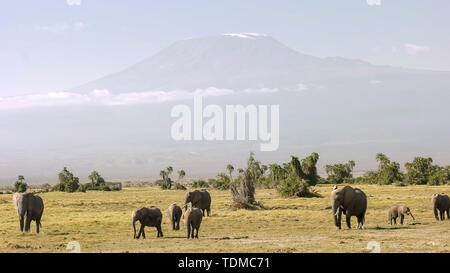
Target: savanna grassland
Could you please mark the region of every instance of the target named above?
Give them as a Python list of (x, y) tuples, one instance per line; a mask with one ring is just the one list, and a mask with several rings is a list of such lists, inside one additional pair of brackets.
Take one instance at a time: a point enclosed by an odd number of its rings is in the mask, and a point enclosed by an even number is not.
[[(256, 189), (256, 200), (262, 202), (264, 210), (229, 210), (231, 199), (229, 191), (210, 190), (212, 198), (212, 217), (204, 217), (200, 230), (199, 239), (186, 239), (186, 230), (183, 225), (179, 231), (172, 231), (165, 211), (171, 203), (183, 204), (185, 191), (177, 190), (162, 190), (156, 187), (132, 188), (114, 192), (89, 191), (85, 193), (71, 193), (57, 192), (41, 193), (45, 206), (42, 222), (43, 233), (39, 234), (34, 233), (24, 234), (19, 231), (18, 217), (13, 207), (11, 194), (0, 195), (0, 252), (71, 252), (65, 248), (69, 241), (78, 241), (82, 252), (370, 252), (366, 247), (370, 241), (380, 242), (382, 252), (450, 252), (450, 219), (440, 223), (434, 219), (430, 201), (431, 194), (441, 192), (450, 193), (450, 186), (414, 186), (400, 187), (392, 186), (358, 185), (368, 195), (368, 210), (366, 214), (365, 230), (347, 230), (343, 219), (343, 229), (339, 231), (335, 228), (330, 210), (329, 194), (331, 190), (331, 185), (319, 185), (313, 188), (321, 194), (323, 198), (281, 198), (275, 190)], [(156, 238), (156, 228), (146, 227), (147, 239), (134, 240), (131, 222), (131, 213), (137, 206), (158, 206), (163, 212), (163, 238)], [(408, 215), (404, 225), (390, 226), (387, 219), (388, 209), (392, 204), (408, 204), (417, 220), (415, 222)], [(353, 216), (352, 225), (356, 228), (356, 220)], [(31, 229), (36, 229), (33, 221)]]

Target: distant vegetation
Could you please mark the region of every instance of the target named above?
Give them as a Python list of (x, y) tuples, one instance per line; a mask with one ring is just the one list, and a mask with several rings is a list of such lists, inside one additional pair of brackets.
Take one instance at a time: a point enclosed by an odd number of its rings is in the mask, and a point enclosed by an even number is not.
[[(161, 179), (154, 182), (130, 182), (118, 183), (107, 182), (97, 171), (93, 171), (88, 177), (89, 183), (81, 184), (76, 176), (65, 167), (58, 175), (58, 183), (54, 187), (49, 184), (35, 185), (26, 185), (24, 175), (19, 175), (13, 186), (5, 187), (6, 190), (14, 192), (25, 192), (29, 189), (38, 190), (42, 192), (54, 191), (73, 192), (83, 192), (87, 190), (106, 191), (118, 191), (125, 187), (143, 187), (156, 185), (164, 189), (186, 190), (188, 185), (194, 188), (210, 188), (220, 190), (230, 190), (237, 199), (247, 200), (253, 188), (276, 189), (279, 195), (283, 197), (311, 197), (318, 196), (311, 187), (317, 184), (370, 184), (403, 186), (410, 185), (450, 185), (450, 166), (441, 166), (434, 164), (431, 157), (417, 157), (404, 165), (406, 172), (402, 172), (399, 162), (391, 161), (384, 153), (378, 153), (375, 158), (378, 163), (378, 169), (366, 172), (363, 176), (354, 178), (353, 171), (356, 164), (353, 160), (344, 163), (330, 164), (325, 166), (326, 177), (320, 177), (317, 170), (318, 154), (314, 153), (300, 160), (297, 156), (292, 156), (289, 162), (280, 164), (274, 163), (265, 165), (255, 159), (251, 152), (246, 168), (236, 168), (230, 164), (214, 178), (206, 179), (198, 179), (191, 182), (184, 180), (186, 173), (183, 169), (178, 171), (178, 181), (172, 181), (171, 176), (174, 168), (170, 166), (160, 172)], [(243, 184), (247, 185), (249, 192), (243, 193)]]
[(25, 179), (23, 175), (19, 175), (17, 180), (14, 185), (14, 192), (17, 192), (22, 193), (26, 191), (28, 187), (28, 186), (24, 181)]

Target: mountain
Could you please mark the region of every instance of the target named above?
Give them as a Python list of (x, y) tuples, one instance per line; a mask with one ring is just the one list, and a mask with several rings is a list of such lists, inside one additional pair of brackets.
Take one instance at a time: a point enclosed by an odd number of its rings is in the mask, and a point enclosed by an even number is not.
[[(94, 168), (108, 179), (157, 178), (160, 170), (170, 166), (187, 171), (190, 177), (212, 177), (230, 163), (242, 168), (250, 150), (256, 152), (256, 157), (264, 163), (286, 162), (290, 155), (304, 157), (312, 152), (320, 153), (319, 172), (323, 173), (323, 165), (356, 160), (356, 172), (376, 168), (375, 154), (382, 152), (402, 164), (416, 156), (431, 156), (436, 164), (450, 165), (450, 128), (448, 124), (450, 93), (450, 72), (432, 71), (373, 65), (367, 62), (339, 57), (320, 58), (300, 53), (265, 35), (252, 33), (240, 33), (189, 39), (177, 42), (155, 55), (119, 72), (72, 89), (70, 93), (50, 94), (50, 102), (45, 100), (46, 96), (31, 96), (17, 99), (15, 103), (26, 104), (26, 108), (0, 111), (0, 124), (3, 129), (0, 135), (0, 181), (11, 181), (19, 174), (42, 181), (55, 181), (58, 172), (66, 165), (81, 178), (86, 178)], [(181, 101), (192, 107), (192, 99), (178, 90), (191, 91), (210, 87), (238, 91), (249, 89), (253, 92), (226, 92), (220, 96), (204, 96), (204, 104), (216, 104), (223, 107), (231, 104), (280, 105), (280, 129), (279, 150), (272, 152), (259, 152), (259, 141), (175, 141), (170, 134), (174, 119), (171, 115), (172, 107)], [(162, 98), (169, 95), (176, 99), (153, 101), (153, 93)], [(58, 108), (59, 100), (70, 103)], [(274, 92), (257, 92), (268, 88)]]
[(242, 34), (230, 34), (182, 40), (175, 43), (156, 54), (124, 70), (72, 89), (78, 92), (90, 92), (96, 89), (106, 89), (113, 93), (121, 93), (150, 91), (193, 90), (211, 87), (235, 89), (256, 88), (277, 88), (282, 89), (295, 87), (300, 83), (341, 79), (355, 76), (350, 72), (358, 71), (359, 76), (369, 77), (383, 69), (359, 60), (351, 60), (337, 57), (324, 59), (300, 53), (284, 45), (271, 37), (261, 34), (246, 33)]

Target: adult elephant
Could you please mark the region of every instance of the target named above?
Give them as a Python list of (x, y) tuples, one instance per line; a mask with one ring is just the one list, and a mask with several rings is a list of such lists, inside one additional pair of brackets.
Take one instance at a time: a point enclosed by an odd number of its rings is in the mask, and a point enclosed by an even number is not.
[[(139, 239), (142, 233), (142, 235), (145, 240), (145, 226), (156, 227), (157, 231), (157, 237), (163, 237), (163, 234), (161, 226), (162, 220), (162, 214), (159, 208), (152, 206), (149, 208), (145, 207), (141, 207), (137, 209), (132, 212), (132, 225), (134, 233), (133, 239)], [(140, 228), (138, 233), (136, 237), (136, 221), (140, 221)]]
[(349, 229), (351, 228), (351, 216), (356, 216), (358, 221), (358, 229), (364, 229), (365, 214), (367, 207), (367, 198), (364, 192), (357, 188), (353, 188), (350, 186), (346, 186), (339, 188), (335, 186), (331, 194), (332, 212), (333, 210), (335, 225), (341, 230), (341, 221), (342, 213), (346, 214), (346, 222)]
[(186, 211), (189, 202), (190, 203), (192, 204), (192, 207), (196, 207), (201, 209), (202, 211), (203, 216), (205, 216), (205, 209), (207, 212), (207, 216), (210, 216), (211, 196), (206, 190), (194, 190), (196, 191), (188, 192), (186, 195), (185, 199), (185, 203), (184, 207)]
[(13, 196), (13, 203), (19, 217), (20, 229), (22, 233), (25, 229), (25, 232), (30, 232), (30, 227), (31, 221), (36, 221), (36, 233), (39, 233), (39, 229), (41, 226), (41, 219), (43, 212), (44, 208), (44, 204), (42, 198), (38, 196), (33, 193), (15, 193)]
[[(450, 219), (450, 200), (449, 196), (443, 193), (439, 194), (433, 194), (431, 198), (431, 199), (433, 210), (436, 220), (444, 220), (445, 218), (445, 213), (447, 213), (447, 219)], [(439, 212), (439, 218), (438, 215), (438, 210)]]

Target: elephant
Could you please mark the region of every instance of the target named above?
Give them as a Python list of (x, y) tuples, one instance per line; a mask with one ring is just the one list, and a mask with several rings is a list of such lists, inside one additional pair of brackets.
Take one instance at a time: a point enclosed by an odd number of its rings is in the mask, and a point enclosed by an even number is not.
[(196, 207), (201, 209), (202, 211), (202, 215), (205, 216), (205, 209), (207, 212), (207, 216), (210, 216), (211, 196), (206, 190), (196, 190), (194, 191), (186, 193), (184, 209), (185, 208), (186, 210), (189, 202), (193, 203), (192, 204), (192, 207)]
[(194, 238), (194, 230), (196, 230), (195, 238), (198, 238), (198, 234), (203, 215), (202, 210), (199, 208), (195, 207), (191, 207), (186, 210), (184, 215), (183, 216), (185, 225), (187, 228), (187, 238)]
[(42, 227), (41, 222), (42, 215), (44, 210), (44, 205), (43, 201), (41, 197), (32, 193), (15, 193), (13, 196), (13, 203), (19, 217), (20, 229), (22, 233), (25, 229), (25, 232), (30, 232), (30, 227), (31, 221), (36, 221), (36, 233), (39, 233), (39, 228)]
[(404, 225), (403, 224), (405, 215), (410, 215), (414, 221), (415, 219), (409, 207), (402, 205), (395, 205), (391, 207), (389, 211), (389, 219), (391, 226), (393, 221), (395, 225), (397, 217), (400, 217), (400, 224)]
[(364, 229), (364, 225), (365, 215), (367, 207), (367, 198), (364, 192), (357, 188), (353, 188), (350, 186), (345, 186), (341, 188), (335, 186), (332, 191), (331, 194), (332, 211), (334, 215), (334, 221), (336, 226), (341, 230), (341, 217), (343, 212), (346, 217), (346, 222), (349, 229), (351, 228), (351, 216), (356, 216), (358, 221), (358, 229)]
[[(162, 220), (162, 215), (161, 210), (153, 206), (149, 208), (145, 207), (141, 207), (133, 211), (132, 216), (132, 224), (134, 232), (134, 238), (139, 239), (142, 233), (142, 235), (145, 240), (145, 232), (144, 230), (145, 226), (156, 227), (157, 231), (157, 237), (163, 237), (161, 226)], [(135, 224), (136, 220), (140, 222), (140, 229), (138, 234), (136, 237), (136, 228)]]
[(180, 228), (179, 223), (180, 225), (180, 221), (182, 214), (182, 208), (175, 204), (173, 204), (169, 206), (167, 213), (168, 213), (168, 217), (170, 220), (172, 224), (172, 229), (175, 230), (179, 230)]
[[(431, 199), (433, 210), (436, 220), (444, 220), (445, 218), (445, 211), (447, 214), (447, 219), (450, 219), (450, 214), (449, 216), (450, 210), (450, 201), (449, 196), (443, 193), (439, 194), (433, 194), (431, 198)], [(440, 216), (439, 218), (438, 216), (438, 210), (439, 212)]]

